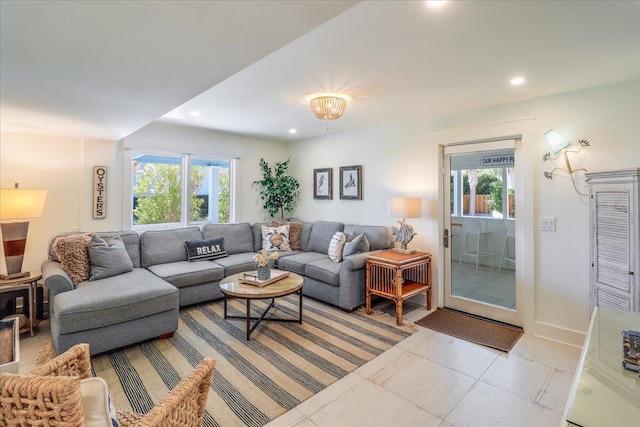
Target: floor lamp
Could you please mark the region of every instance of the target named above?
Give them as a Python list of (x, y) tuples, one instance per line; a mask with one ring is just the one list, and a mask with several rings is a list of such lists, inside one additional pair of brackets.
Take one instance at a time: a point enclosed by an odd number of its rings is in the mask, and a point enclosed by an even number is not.
[(40, 217), (42, 213), (47, 191), (45, 190), (29, 190), (19, 189), (17, 183), (14, 189), (0, 189), (0, 220), (14, 220), (11, 222), (4, 222), (0, 223), (0, 228), (2, 235), (3, 246), (7, 271), (7, 275), (0, 275), (0, 279), (7, 280), (28, 276), (30, 272), (22, 273), (22, 267), (26, 244), (29, 222), (27, 221), (17, 221), (23, 219)]

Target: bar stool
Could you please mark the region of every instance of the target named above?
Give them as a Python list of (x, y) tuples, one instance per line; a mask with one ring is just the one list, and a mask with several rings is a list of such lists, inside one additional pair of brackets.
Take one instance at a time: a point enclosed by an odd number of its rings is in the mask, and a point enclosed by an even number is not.
[[(493, 268), (492, 236), (492, 232), (488, 231), (479, 220), (467, 220), (465, 223), (465, 234), (462, 246), (462, 249), (459, 263), (461, 263), (464, 256), (475, 258), (476, 262), (476, 271), (478, 268), (480, 257), (491, 257), (491, 267)], [(468, 239), (469, 235), (475, 235), (476, 237), (475, 251), (470, 251)], [(486, 250), (481, 252), (481, 242), (484, 236)]]
[(514, 247), (515, 245), (515, 221), (510, 220), (505, 221), (506, 231), (500, 263), (499, 270), (501, 270), (502, 265), (504, 261), (511, 262), (515, 265), (515, 247), (514, 248), (514, 253), (512, 257), (508, 257), (508, 242), (510, 238), (514, 241)]

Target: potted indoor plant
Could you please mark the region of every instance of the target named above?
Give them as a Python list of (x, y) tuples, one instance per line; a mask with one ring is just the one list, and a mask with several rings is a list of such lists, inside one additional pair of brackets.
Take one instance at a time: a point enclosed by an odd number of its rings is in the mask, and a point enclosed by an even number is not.
[(290, 159), (284, 162), (277, 162), (273, 169), (262, 157), (260, 160), (260, 166), (262, 173), (262, 179), (253, 182), (253, 184), (259, 187), (259, 191), (260, 197), (263, 202), (263, 207), (273, 219), (279, 211), (282, 220), (285, 212), (291, 213), (294, 209), (294, 203), (299, 197), (299, 182), (291, 176), (287, 175)]

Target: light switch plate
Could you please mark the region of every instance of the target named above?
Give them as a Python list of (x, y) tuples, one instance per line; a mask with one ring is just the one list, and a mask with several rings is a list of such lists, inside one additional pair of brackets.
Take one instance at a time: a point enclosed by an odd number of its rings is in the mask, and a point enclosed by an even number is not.
[(540, 217), (539, 220), (539, 230), (542, 231), (556, 231), (556, 219), (553, 217)]

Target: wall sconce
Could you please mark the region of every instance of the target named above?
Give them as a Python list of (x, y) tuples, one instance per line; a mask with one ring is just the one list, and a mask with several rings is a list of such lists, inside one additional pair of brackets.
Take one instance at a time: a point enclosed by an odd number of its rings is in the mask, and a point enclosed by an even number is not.
[(556, 156), (552, 158), (550, 152), (545, 153), (543, 156), (543, 161), (546, 161), (550, 159), (555, 162), (562, 155), (566, 168), (556, 167), (550, 172), (544, 172), (544, 177), (548, 179), (552, 179), (554, 173), (558, 170), (564, 171), (570, 175), (572, 184), (576, 192), (581, 195), (587, 196), (588, 194), (580, 191), (577, 186), (575, 181), (574, 174), (580, 171), (587, 172), (586, 168), (572, 169), (567, 153), (577, 153), (581, 151), (583, 147), (589, 146), (591, 144), (586, 140), (579, 140), (578, 142), (580, 146), (577, 150), (567, 150), (567, 148), (573, 144), (552, 129), (550, 129), (544, 134), (552, 150)]
[(36, 218), (41, 216), (47, 194), (47, 190), (29, 190), (19, 189), (17, 182), (14, 189), (0, 189), (0, 220), (15, 220), (12, 222), (4, 222), (0, 224), (0, 229), (2, 233), (3, 245), (7, 270), (7, 275), (0, 275), (1, 279), (5, 280), (28, 276), (30, 272), (21, 272), (26, 245), (29, 221), (18, 221), (18, 219)]
[(397, 221), (399, 226), (392, 226), (392, 234), (395, 236), (394, 241), (401, 243), (401, 248), (393, 248), (394, 251), (406, 254), (412, 254), (416, 252), (415, 250), (407, 250), (407, 245), (417, 233), (414, 231), (413, 227), (406, 223), (406, 218), (417, 218), (422, 216), (422, 206), (421, 198), (412, 198), (402, 197), (389, 199), (388, 206), (389, 216), (394, 217), (400, 217), (404, 219)]

